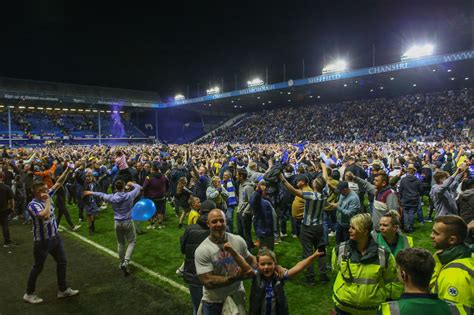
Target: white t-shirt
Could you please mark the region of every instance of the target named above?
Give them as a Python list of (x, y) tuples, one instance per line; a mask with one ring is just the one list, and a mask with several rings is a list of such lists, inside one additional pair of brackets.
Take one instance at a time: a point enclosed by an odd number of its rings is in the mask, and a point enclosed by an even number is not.
[[(195, 253), (195, 263), (197, 275), (212, 272), (213, 275), (228, 276), (238, 273), (240, 269), (231, 255), (222, 249), (222, 246), (220, 246), (211, 241), (208, 237), (200, 244)], [(203, 287), (203, 296), (202, 300), (211, 303), (222, 303), (227, 296), (231, 295), (240, 290), (245, 291), (242, 281), (237, 281), (224, 287), (210, 290)], [(245, 258), (247, 258), (250, 254), (247, 249), (244, 239), (238, 235), (226, 233), (227, 240), (237, 252)]]

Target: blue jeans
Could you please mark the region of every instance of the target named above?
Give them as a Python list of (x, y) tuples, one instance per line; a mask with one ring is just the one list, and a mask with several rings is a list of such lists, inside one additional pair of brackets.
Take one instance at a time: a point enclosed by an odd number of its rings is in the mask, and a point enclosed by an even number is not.
[(203, 287), (201, 286), (194, 285), (190, 285), (188, 286), (193, 306), (193, 315), (196, 315), (202, 298), (203, 292)]
[(233, 233), (233, 223), (234, 207), (232, 206), (228, 206), (225, 214), (226, 214), (227, 227), (228, 231), (228, 232)]
[(417, 211), (417, 207), (410, 207), (406, 206), (405, 208), (404, 206), (403, 213), (404, 229), (408, 232), (413, 232), (414, 230), (414, 220), (415, 212)]
[(300, 236), (301, 229), (302, 219), (298, 219), (293, 217), (291, 218), (292, 226), (292, 235)]
[(324, 235), (324, 239), (326, 244), (329, 244), (328, 240), (328, 236), (329, 230), (330, 230), (334, 232), (336, 231), (336, 212), (334, 211), (324, 211), (323, 214), (323, 219)]
[(424, 223), (424, 219), (423, 215), (421, 202), (421, 198), (420, 197), (420, 201), (418, 205), (417, 212), (418, 221), (421, 223)]
[(210, 303), (203, 301), (202, 304), (202, 314), (205, 315), (222, 315), (223, 303)]

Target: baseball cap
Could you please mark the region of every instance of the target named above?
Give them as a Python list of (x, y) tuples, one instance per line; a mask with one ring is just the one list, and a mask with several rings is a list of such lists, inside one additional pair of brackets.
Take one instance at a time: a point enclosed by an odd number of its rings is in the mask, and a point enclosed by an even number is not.
[(211, 210), (216, 208), (217, 207), (215, 202), (211, 200), (205, 200), (205, 201), (201, 203), (201, 212), (209, 212)]

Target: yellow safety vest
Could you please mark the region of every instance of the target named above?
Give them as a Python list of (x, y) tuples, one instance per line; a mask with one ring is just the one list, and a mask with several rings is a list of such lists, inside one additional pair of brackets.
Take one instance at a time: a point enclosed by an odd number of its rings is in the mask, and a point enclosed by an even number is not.
[[(391, 300), (398, 300), (403, 292), (404, 288), (402, 283), (401, 283), (396, 275), (393, 280), (385, 285), (387, 298)], [(392, 254), (395, 258), (399, 251), (408, 248), (412, 248), (414, 244), (413, 242), (413, 238), (399, 233), (399, 236), (396, 248)], [(380, 232), (376, 232), (375, 230), (371, 232), (372, 236), (377, 243), (385, 248), (389, 251), (391, 251), (390, 247), (383, 238)]]
[(348, 242), (344, 242), (339, 245), (337, 256), (334, 248), (333, 250), (332, 263), (335, 270), (339, 269), (333, 288), (333, 300), (338, 308), (349, 313), (363, 315), (376, 314), (380, 304), (386, 301), (386, 293), (385, 286), (389, 279), (393, 279), (396, 273), (394, 256), (390, 255), (386, 259), (386, 249), (380, 246), (377, 248), (379, 261), (377, 264), (364, 264), (350, 260), (350, 248)]
[(467, 314), (474, 314), (474, 252), (471, 257), (458, 259), (452, 261), (442, 266), (437, 255), (434, 255), (436, 263), (435, 270), (431, 281), (433, 293), (438, 294), (439, 298), (450, 302), (462, 305)]

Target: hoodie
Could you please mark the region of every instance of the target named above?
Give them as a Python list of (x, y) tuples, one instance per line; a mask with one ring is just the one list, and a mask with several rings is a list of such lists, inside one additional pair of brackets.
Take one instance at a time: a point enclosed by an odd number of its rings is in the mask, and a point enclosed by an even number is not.
[(169, 188), (169, 181), (166, 176), (161, 173), (153, 173), (146, 177), (143, 186), (144, 196), (151, 199), (155, 200), (164, 198)]
[(102, 198), (106, 201), (112, 204), (112, 206), (114, 213), (114, 217), (115, 221), (125, 221), (131, 219), (131, 210), (135, 199), (140, 192), (141, 186), (137, 184), (133, 184), (134, 189), (129, 192), (120, 191), (122, 192), (117, 192), (113, 194), (106, 194), (99, 192), (94, 192), (91, 194)]
[(455, 177), (451, 176), (446, 179), (441, 185), (435, 184), (431, 189), (430, 193), (430, 197), (433, 202), (435, 209), (436, 213), (435, 217), (452, 214), (457, 215), (458, 212), (456, 202), (454, 198), (454, 194), (457, 187), (460, 181), (462, 174), (455, 175)]
[(459, 216), (467, 223), (471, 222), (474, 218), (474, 188), (472, 189), (468, 189), (462, 192), (459, 197), (457, 201), (458, 211)]
[(420, 196), (422, 189), (421, 182), (413, 175), (409, 174), (402, 178), (399, 188), (400, 198), (400, 202), (402, 207), (418, 207), (420, 200)]

